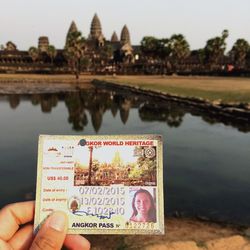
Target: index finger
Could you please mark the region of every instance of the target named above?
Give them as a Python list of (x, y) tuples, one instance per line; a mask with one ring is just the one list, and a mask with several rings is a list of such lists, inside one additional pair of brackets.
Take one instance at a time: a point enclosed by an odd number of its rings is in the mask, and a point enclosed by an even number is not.
[(26, 202), (14, 203), (6, 206), (2, 209), (0, 211), (0, 239), (1, 239), (5, 241), (9, 241), (19, 228), (20, 225), (25, 224), (32, 221), (34, 217), (34, 201), (30, 201)]

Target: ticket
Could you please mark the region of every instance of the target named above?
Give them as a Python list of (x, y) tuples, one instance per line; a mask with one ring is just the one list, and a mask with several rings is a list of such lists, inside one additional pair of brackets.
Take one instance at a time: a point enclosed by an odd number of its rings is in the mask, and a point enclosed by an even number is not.
[(40, 135), (39, 139), (35, 219), (35, 230), (39, 229), (46, 218), (50, 213), (56, 210), (64, 211), (68, 215), (69, 223), (68, 234), (164, 234), (163, 172), (162, 139), (160, 135), (138, 135), (98, 136), (68, 136)]

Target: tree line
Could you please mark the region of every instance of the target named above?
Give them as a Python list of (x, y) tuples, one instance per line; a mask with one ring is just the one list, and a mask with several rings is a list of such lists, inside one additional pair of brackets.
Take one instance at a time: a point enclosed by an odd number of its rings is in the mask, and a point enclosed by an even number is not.
[[(248, 59), (250, 59), (250, 46), (247, 40), (242, 38), (237, 40), (229, 51), (225, 54), (226, 48), (226, 39), (228, 38), (229, 34), (228, 30), (223, 30), (220, 36), (213, 37), (207, 41), (205, 47), (197, 50), (191, 50), (188, 42), (182, 34), (175, 34), (168, 38), (158, 38), (151, 36), (146, 36), (141, 40), (140, 47), (140, 60), (133, 63), (150, 64), (156, 64), (161, 65), (162, 69), (169, 68), (170, 66), (173, 72), (182, 64), (189, 63), (190, 58), (195, 57), (199, 64), (211, 71), (218, 69), (222, 65), (225, 59), (233, 65), (231, 66), (238, 70), (242, 70), (246, 68)], [(87, 50), (87, 39), (78, 31), (72, 31), (67, 36), (63, 54), (72, 72), (76, 77), (78, 79), (83, 66), (89, 64), (89, 59), (86, 52)], [(97, 49), (94, 53), (99, 53), (99, 57), (105, 62), (103, 66), (113, 65), (117, 64), (122, 65), (122, 60), (117, 61), (115, 55), (117, 51), (112, 51), (112, 48), (108, 43), (101, 48)], [(29, 53), (34, 63), (38, 60), (40, 52), (38, 48), (32, 47), (29, 49)], [(57, 54), (55, 46), (49, 45), (47, 52), (52, 64)], [(92, 62), (94, 62), (92, 57)]]
[(247, 40), (241, 38), (236, 41), (230, 51), (225, 55), (226, 47), (226, 39), (228, 38), (229, 34), (228, 30), (223, 30), (222, 34), (213, 38), (209, 39), (206, 43), (205, 47), (198, 50), (190, 51), (190, 46), (188, 42), (182, 34), (174, 34), (169, 38), (165, 38), (159, 39), (151, 36), (147, 36), (142, 39), (141, 44), (141, 49), (145, 56), (149, 58), (158, 58), (163, 61), (165, 60), (170, 61), (174, 64), (181, 63), (191, 55), (195, 55), (199, 58), (199, 62), (208, 66), (212, 69), (222, 62), (225, 56), (228, 57), (230, 62), (233, 62), (234, 66), (240, 69), (245, 68), (246, 64), (247, 57), (250, 57), (250, 46)]

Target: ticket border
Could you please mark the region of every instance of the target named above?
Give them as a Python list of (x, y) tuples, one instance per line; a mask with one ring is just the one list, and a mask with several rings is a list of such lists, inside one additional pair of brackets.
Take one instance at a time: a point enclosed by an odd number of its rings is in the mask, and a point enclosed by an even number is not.
[(41, 195), (42, 181), (43, 144), (45, 140), (49, 139), (60, 140), (78, 140), (82, 139), (101, 140), (158, 140), (157, 153), (158, 160), (157, 173), (157, 186), (158, 212), (158, 216), (159, 229), (155, 230), (145, 229), (88, 229), (70, 229), (66, 232), (69, 234), (98, 234), (102, 235), (115, 234), (136, 234), (141, 235), (145, 234), (150, 235), (163, 234), (165, 233), (164, 214), (164, 201), (163, 170), (163, 143), (162, 136), (157, 134), (144, 134), (140, 135), (39, 135), (38, 150), (37, 173), (36, 196), (34, 227), (35, 233), (41, 226), (42, 222), (40, 222)]

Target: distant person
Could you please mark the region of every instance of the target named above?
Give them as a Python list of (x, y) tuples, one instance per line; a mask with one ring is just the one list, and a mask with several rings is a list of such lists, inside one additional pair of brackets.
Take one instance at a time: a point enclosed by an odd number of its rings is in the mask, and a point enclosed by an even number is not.
[(156, 210), (153, 198), (149, 191), (148, 191), (144, 189), (139, 189), (134, 195), (132, 202), (133, 213), (130, 219), (130, 221), (137, 222), (156, 222)]
[(66, 214), (62, 212), (54, 212), (48, 217), (43, 225), (36, 235), (33, 234), (34, 205), (33, 200), (28, 202), (24, 202), (16, 203), (8, 205), (0, 210), (0, 249), (11, 249), (52, 250), (60, 250), (63, 245), (68, 248), (72, 250), (90, 250), (90, 243), (83, 237), (79, 235), (66, 235), (67, 231), (68, 221)]

